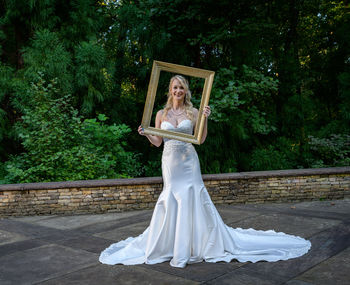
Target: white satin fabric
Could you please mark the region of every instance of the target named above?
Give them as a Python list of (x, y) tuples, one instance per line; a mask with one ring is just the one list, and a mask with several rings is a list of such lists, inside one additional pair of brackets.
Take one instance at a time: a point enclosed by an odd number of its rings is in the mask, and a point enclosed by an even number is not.
[[(138, 237), (132, 237), (113, 244), (102, 252), (99, 259), (103, 264), (119, 264), (132, 265), (145, 263), (154, 264), (170, 260), (170, 265), (176, 267), (184, 267), (188, 264), (204, 261), (211, 262), (223, 261), (228, 262), (235, 259), (241, 262), (271, 261), (284, 260), (301, 256), (310, 249), (311, 243), (303, 238), (273, 231), (259, 231), (251, 229), (232, 228), (225, 225), (211, 200), (202, 180), (197, 154), (192, 144), (174, 140), (164, 139), (164, 147), (162, 159), (162, 168), (164, 187), (156, 204), (149, 227)], [(175, 128), (170, 122), (163, 122), (160, 128), (191, 134), (193, 129), (191, 121), (186, 119)]]

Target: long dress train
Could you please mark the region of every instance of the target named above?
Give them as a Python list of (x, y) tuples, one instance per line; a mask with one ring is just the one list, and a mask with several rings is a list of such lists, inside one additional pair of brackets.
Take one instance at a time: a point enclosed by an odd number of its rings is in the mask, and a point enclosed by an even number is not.
[[(170, 139), (164, 139), (164, 147), (162, 159), (162, 172), (164, 185), (155, 207), (149, 227), (140, 235), (136, 237), (131, 237), (113, 244), (102, 252), (99, 259), (103, 264), (119, 264), (132, 265), (145, 263), (154, 264), (170, 260), (170, 265), (176, 267), (184, 267), (188, 264), (204, 261), (208, 262), (229, 261), (236, 259), (241, 262), (271, 261), (285, 260), (303, 255), (310, 249), (311, 243), (303, 238), (271, 230), (267, 231), (259, 231), (252, 229), (235, 229), (225, 225), (214, 205), (204, 185), (201, 175), (199, 162), (197, 154), (192, 144)], [(192, 122), (186, 118), (176, 128), (168, 121), (163, 121), (160, 128), (192, 134)]]

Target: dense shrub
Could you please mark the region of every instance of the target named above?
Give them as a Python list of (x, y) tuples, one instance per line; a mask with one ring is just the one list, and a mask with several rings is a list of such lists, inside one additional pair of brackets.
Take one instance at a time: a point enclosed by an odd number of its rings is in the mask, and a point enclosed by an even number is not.
[(26, 152), (12, 156), (5, 166), (7, 174), (5, 180), (12, 183), (27, 182), (54, 181), (89, 179), (113, 178), (137, 176), (140, 172), (141, 168), (134, 153), (125, 150), (126, 143), (125, 139), (130, 130), (126, 125), (109, 125), (105, 124), (107, 117), (101, 114), (95, 119), (82, 119), (71, 105), (69, 95), (57, 99), (56, 95), (59, 91), (56, 87), (56, 79), (46, 83), (41, 74), (29, 91), (30, 107), (25, 108), (21, 121), (15, 125), (16, 132)]

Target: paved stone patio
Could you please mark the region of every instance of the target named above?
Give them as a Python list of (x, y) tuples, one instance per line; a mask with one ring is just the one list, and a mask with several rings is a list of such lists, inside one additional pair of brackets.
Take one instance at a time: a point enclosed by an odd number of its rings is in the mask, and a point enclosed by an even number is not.
[(98, 260), (99, 253), (110, 244), (124, 238), (140, 234), (148, 226), (153, 211), (148, 210), (97, 215), (56, 216), (43, 216), (8, 218), (0, 219), (0, 285), (15, 284), (143, 284), (260, 284), (314, 285), (325, 284), (350, 284), (350, 198), (345, 200), (304, 202), (293, 204), (227, 205), (217, 207), (225, 222), (233, 227), (252, 228), (264, 230), (270, 229), (304, 237), (312, 241), (312, 247), (309, 253), (300, 258), (276, 262), (240, 263), (236, 261), (229, 263), (202, 263), (190, 265), (183, 269), (172, 268), (168, 262), (155, 265), (124, 266), (120, 265), (111, 266), (100, 264)]

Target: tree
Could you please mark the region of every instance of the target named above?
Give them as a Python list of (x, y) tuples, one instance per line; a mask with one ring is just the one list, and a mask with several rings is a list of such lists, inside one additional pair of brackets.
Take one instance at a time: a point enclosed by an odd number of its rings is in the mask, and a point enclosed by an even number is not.
[[(345, 164), (343, 159), (332, 160), (326, 159), (323, 145), (329, 143), (342, 152), (346, 150), (345, 140), (332, 138), (346, 138), (350, 131), (349, 70), (349, 1), (314, 0), (310, 1), (265, 1), (249, 0), (229, 1), (197, 0), (87, 1), (83, 0), (65, 1), (54, 0), (38, 1), (4, 0), (0, 10), (0, 44), (1, 48), (0, 113), (2, 147), (0, 154), (4, 163), (11, 154), (16, 155), (26, 151), (14, 137), (18, 129), (13, 127), (30, 106), (32, 92), (28, 92), (38, 73), (42, 73), (46, 82), (56, 78), (58, 93), (53, 94), (55, 101), (71, 95), (69, 105), (78, 111), (78, 117), (83, 116), (105, 127), (125, 124), (135, 131), (140, 123), (153, 59), (217, 71), (211, 101), (213, 113), (209, 121), (209, 135), (206, 143), (198, 148), (203, 171), (210, 173), (285, 168), (296, 168)], [(142, 149), (143, 172), (139, 175), (160, 175), (160, 150), (152, 147), (134, 131), (128, 138), (125, 150), (135, 153)], [(104, 113), (109, 119), (103, 123), (95, 118)], [(196, 86), (194, 92), (201, 92)]]

